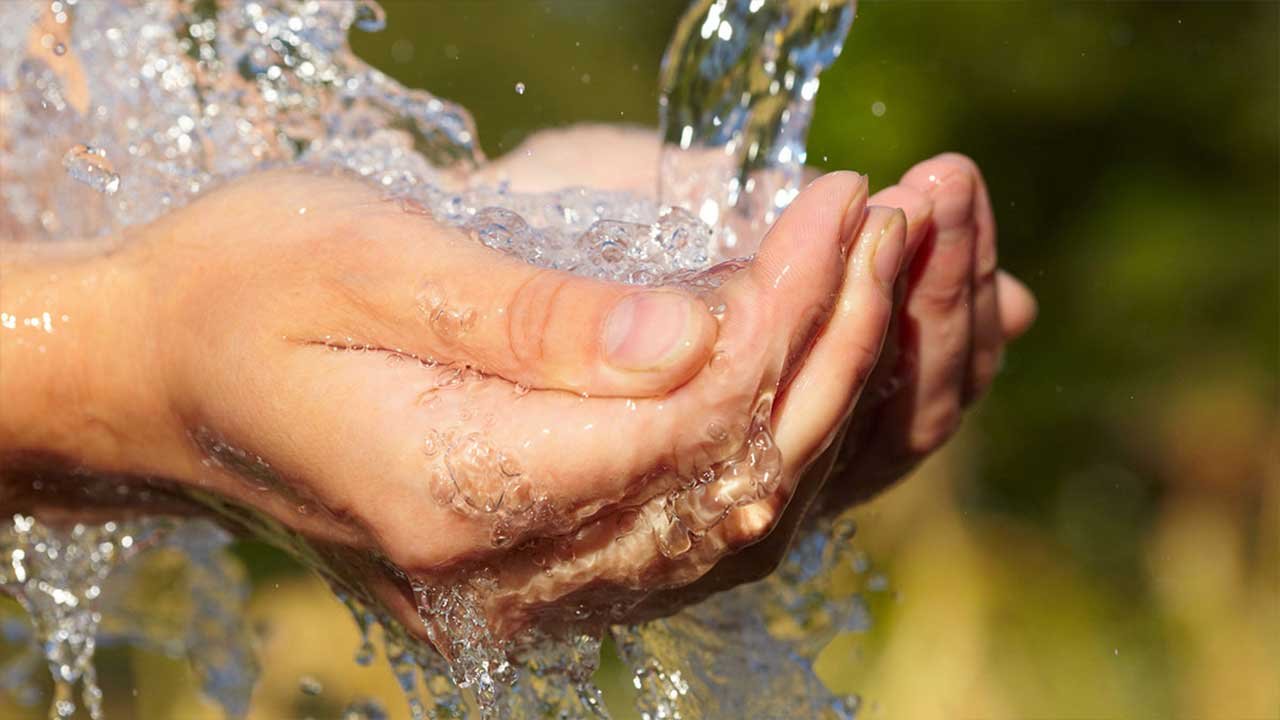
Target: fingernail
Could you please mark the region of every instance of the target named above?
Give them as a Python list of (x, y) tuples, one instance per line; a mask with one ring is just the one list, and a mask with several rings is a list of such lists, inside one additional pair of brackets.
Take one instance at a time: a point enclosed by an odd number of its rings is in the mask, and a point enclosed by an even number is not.
[(927, 221), (932, 217), (933, 201), (928, 195), (921, 193), (904, 199), (902, 209), (906, 216), (909, 233), (914, 231), (923, 223)]
[(881, 229), (873, 253), (872, 264), (877, 281), (885, 288), (891, 291), (898, 275), (903, 258), (906, 226), (906, 217), (902, 209), (895, 209), (891, 217)]
[(857, 235), (857, 230), (861, 226), (865, 212), (865, 199), (868, 194), (869, 177), (861, 174), (857, 191), (852, 194), (844, 210), (841, 223), (841, 238), (842, 246), (846, 251), (852, 246)]
[(608, 362), (618, 368), (630, 371), (656, 370), (673, 364), (693, 345), (698, 324), (694, 315), (702, 310), (692, 300), (678, 293), (663, 291), (643, 291), (628, 295), (621, 299), (610, 312), (605, 322), (603, 339)]

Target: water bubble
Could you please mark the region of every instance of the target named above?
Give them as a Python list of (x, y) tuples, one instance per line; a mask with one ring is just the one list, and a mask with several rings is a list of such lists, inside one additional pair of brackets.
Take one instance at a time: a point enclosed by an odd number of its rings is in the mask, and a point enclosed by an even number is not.
[(354, 22), (355, 27), (364, 32), (378, 32), (384, 29), (386, 25), (386, 18), (385, 11), (376, 0), (359, 0), (356, 6)]
[(423, 453), (429, 457), (432, 457), (439, 453), (443, 447), (442, 443), (442, 439), (438, 431), (434, 430), (429, 430), (426, 435), (423, 442)]
[(868, 556), (865, 551), (859, 551), (854, 554), (851, 562), (851, 566), (855, 573), (862, 574), (866, 573), (870, 568), (870, 561)]
[(62, 56), (66, 54), (67, 50), (66, 45), (60, 42), (53, 46), (52, 51), (56, 56)]
[(876, 117), (883, 117), (886, 112), (886, 106), (884, 102), (876, 100), (871, 104), (871, 113)]
[(384, 707), (377, 700), (370, 698), (359, 698), (348, 704), (343, 711), (341, 720), (388, 720), (388, 716)]
[(526, 92), (526, 87), (525, 83), (521, 82), (517, 82), (515, 85), (515, 90), (518, 95), (522, 95)]
[(501, 507), (509, 484), (508, 477), (502, 470), (505, 457), (480, 433), (468, 433), (450, 444), (445, 453), (443, 463), (445, 471), (456, 492), (456, 497), (462, 503), (454, 502), (453, 506), (465, 512), (476, 511), (487, 513), (494, 513)]
[(318, 696), (323, 693), (323, 685), (316, 677), (309, 675), (304, 675), (299, 678), (299, 688), (302, 693), (309, 696)]
[(645, 517), (649, 522), (653, 538), (660, 553), (665, 557), (670, 559), (678, 557), (687, 552), (692, 546), (692, 538), (690, 532), (681, 519), (677, 516), (672, 507), (666, 503), (645, 513)]
[(119, 190), (120, 179), (107, 159), (103, 150), (83, 144), (78, 144), (71, 147), (63, 157), (63, 164), (69, 176), (78, 181), (87, 185), (96, 191), (110, 196)]

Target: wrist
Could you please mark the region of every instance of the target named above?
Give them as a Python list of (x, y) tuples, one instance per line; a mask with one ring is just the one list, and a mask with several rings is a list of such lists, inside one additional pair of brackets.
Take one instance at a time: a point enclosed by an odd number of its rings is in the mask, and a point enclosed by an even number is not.
[(50, 244), (0, 244), (0, 398), (0, 456), (40, 456), (97, 472), (147, 475), (167, 473), (179, 447), (174, 444), (175, 423), (169, 421), (163, 384), (155, 371), (154, 335), (135, 257), (111, 240)]

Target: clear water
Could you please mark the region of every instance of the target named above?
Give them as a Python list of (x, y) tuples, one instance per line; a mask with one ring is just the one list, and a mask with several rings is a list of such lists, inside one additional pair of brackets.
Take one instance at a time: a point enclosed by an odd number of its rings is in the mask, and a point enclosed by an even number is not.
[[(0, 589), (19, 600), (31, 619), (30, 628), (12, 627), (6, 639), (27, 649), (0, 671), (4, 687), (22, 698), (40, 665), (46, 665), (55, 683), (49, 716), (55, 719), (72, 717), (79, 701), (93, 719), (101, 718), (101, 692), (97, 686), (92, 657), (97, 644), (127, 642), (188, 660), (204, 692), (219, 701), (231, 718), (245, 715), (258, 669), (242, 614), (248, 590), (241, 568), (223, 551), (232, 538), (222, 529), (208, 521), (159, 518), (91, 524), (78, 523), (67, 527), (45, 525), (31, 516), (15, 515), (0, 534), (0, 549), (5, 561), (0, 567)], [(183, 595), (161, 605), (154, 602), (156, 588)]]
[(717, 230), (715, 251), (728, 257), (752, 254), (769, 226), (801, 189), (806, 153), (806, 139), (821, 71), (837, 59), (854, 18), (853, 0), (790, 0), (782, 3), (759, 0), (696, 0), (679, 24), (663, 62), (660, 107), (664, 145), (660, 170), (660, 196), (663, 204), (683, 207)]
[[(0, 3), (0, 134), (11, 140), (0, 144), (0, 213), (23, 236), (38, 241), (103, 234), (154, 218), (233, 178), (268, 167), (299, 163), (343, 169), (382, 187), (387, 195), (411, 200), (479, 241), (539, 265), (638, 284), (678, 281), (712, 287), (739, 265), (718, 263), (751, 253), (767, 227), (798, 191), (803, 174), (804, 141), (821, 70), (836, 58), (854, 17), (853, 0), (698, 0), (680, 23), (663, 65), (661, 186), (658, 200), (581, 188), (531, 195), (469, 182), (470, 172), (486, 163), (466, 110), (422, 91), (406, 89), (353, 56), (345, 40), (351, 26), (376, 31), (384, 21), (377, 5), (356, 0), (178, 0), (137, 5), (121, 0)], [(95, 718), (101, 713), (91, 660), (95, 643), (105, 636), (162, 644), (190, 656), (207, 692), (233, 717), (243, 715), (255, 668), (235, 621), (244, 590), (220, 553), (229, 538), (207, 522), (162, 519), (55, 528), (18, 515), (0, 536), (4, 588), (25, 604), (57, 688), (50, 715), (69, 716), (78, 700)], [(868, 617), (856, 594), (836, 592), (829, 578), (854, 563), (847, 525), (817, 527), (770, 579), (718, 595), (670, 619), (609, 629), (633, 673), (638, 705), (649, 718), (752, 717), (853, 717), (858, 701), (831, 696), (811, 669), (815, 655), (836, 632), (863, 629)], [(413, 640), (343, 584), (341, 568), (329, 566), (300, 539), (264, 521), (257, 528), (329, 577), (368, 639), (355, 659), (371, 661), (376, 637), (408, 698), (414, 717), (458, 717), (474, 706), (484, 717), (607, 717), (591, 678), (599, 662), (601, 617), (552, 636), (535, 627), (513, 639), (497, 640), (479, 610), (488, 587), (484, 567), (448, 581), (408, 577), (435, 650)], [(682, 554), (731, 509), (771, 493), (780, 461), (767, 429), (769, 395), (764, 395), (741, 439), (707, 473), (637, 508), (638, 521), (668, 557)], [(144, 607), (117, 602), (104, 586), (129, 587), (133, 557), (147, 547), (174, 549), (189, 557), (193, 622), (208, 633), (158, 633)], [(495, 512), (482, 493), (456, 487), (439, 499), (462, 512)], [(211, 438), (210, 460), (236, 467), (266, 463)], [(85, 93), (64, 86), (50, 64), (74, 58), (84, 70)], [(501, 462), (491, 454), (450, 440), (441, 450)], [(379, 717), (376, 702), (349, 708), (351, 717)], [(207, 499), (208, 504), (244, 522), (244, 514)]]

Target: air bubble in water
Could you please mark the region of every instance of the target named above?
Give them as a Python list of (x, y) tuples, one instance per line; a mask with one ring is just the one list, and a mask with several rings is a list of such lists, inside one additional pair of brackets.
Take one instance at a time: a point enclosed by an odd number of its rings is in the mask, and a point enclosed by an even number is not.
[(525, 83), (521, 82), (517, 82), (515, 85), (515, 91), (518, 95), (522, 95), (526, 92), (526, 87)]
[(106, 158), (104, 150), (83, 144), (78, 144), (71, 147), (63, 157), (63, 164), (69, 176), (78, 181), (105, 195), (113, 195), (120, 187), (120, 177)]

